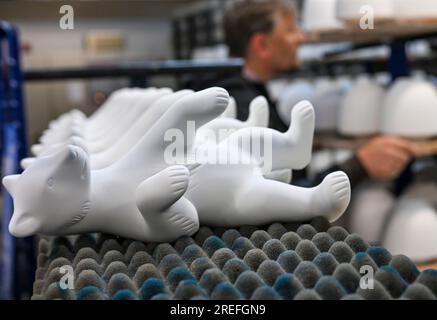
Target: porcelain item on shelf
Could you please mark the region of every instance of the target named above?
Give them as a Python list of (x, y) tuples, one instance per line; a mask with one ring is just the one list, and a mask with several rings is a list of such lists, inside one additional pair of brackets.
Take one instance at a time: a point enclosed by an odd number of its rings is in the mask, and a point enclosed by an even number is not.
[(378, 84), (384, 87), (384, 88), (388, 87), (388, 86), (391, 82), (391, 78), (390, 74), (385, 72), (380, 72), (382, 73), (377, 73), (373, 78), (374, 81)]
[(384, 102), (382, 118), (382, 132), (386, 134), (398, 135), (410, 138), (425, 138), (432, 137), (437, 135), (437, 91), (433, 84), (427, 81), (415, 79), (406, 79), (405, 78), (397, 81), (388, 92)]
[(276, 101), (280, 100), (279, 99), (286, 87), (288, 87), (290, 82), (288, 79), (278, 78), (279, 79), (274, 79), (270, 81), (266, 84), (266, 88), (272, 100)]
[(303, 28), (308, 31), (312, 31), (335, 30), (343, 28), (342, 22), (338, 20), (336, 16), (336, 12), (337, 0), (305, 0), (303, 6), (302, 20), (303, 22)]
[(335, 164), (335, 156), (333, 151), (331, 150), (318, 150), (314, 152), (313, 153), (310, 163), (306, 169), (306, 170), (309, 177), (314, 177), (321, 172), (322, 172), (327, 169), (331, 166)]
[(384, 88), (375, 83), (365, 80), (361, 80), (346, 94), (340, 106), (338, 126), (338, 130), (341, 134), (351, 136), (366, 136), (378, 133), (380, 130), (380, 122), (382, 111), (383, 100), (385, 96)]
[(373, 16), (375, 20), (393, 20), (397, 14), (394, 7), (394, 3), (398, 0), (338, 0), (336, 11), (338, 19), (346, 21), (355, 22), (361, 19), (365, 15), (371, 13), (366, 9), (371, 7)]
[(399, 201), (388, 223), (384, 238), (383, 245), (394, 254), (402, 254), (406, 255), (416, 262), (426, 262), (437, 258), (437, 249), (436, 245), (437, 241), (437, 210), (428, 201), (417, 198), (407, 198)]
[[(314, 127), (314, 110), (309, 102), (302, 102), (293, 109), (293, 121), (288, 131), (284, 133), (265, 128), (244, 128), (235, 132), (219, 144), (194, 148), (195, 130), (190, 130), (188, 123), (193, 121), (197, 128), (220, 116), (228, 105), (228, 93), (222, 88), (212, 88), (198, 92), (187, 94), (172, 105), (130, 151), (112, 165), (104, 169), (92, 170), (89, 165), (89, 154), (78, 145), (69, 145), (56, 153), (38, 158), (20, 175), (7, 176), (3, 180), (3, 184), (12, 196), (14, 203), (14, 213), (9, 225), (9, 231), (18, 238), (38, 233), (49, 235), (63, 235), (94, 232), (101, 232), (144, 241), (172, 241), (183, 235), (191, 235), (196, 232), (200, 223), (208, 225), (233, 226), (248, 224), (264, 224), (275, 221), (306, 221), (316, 216), (324, 216), (332, 222), (344, 213), (350, 198), (350, 187), (348, 177), (340, 171), (327, 176), (320, 185), (313, 188), (302, 188), (264, 178), (262, 174), (268, 154), (259, 154), (251, 148), (251, 144), (240, 146), (239, 141), (261, 142), (260, 138), (269, 139), (271, 150), (271, 171), (279, 172), (286, 169), (299, 169), (305, 167), (310, 160)], [(209, 163), (194, 155), (210, 146), (220, 159), (227, 158), (231, 152), (237, 152), (244, 161), (236, 163)], [(170, 159), (175, 141), (167, 139), (169, 132), (183, 136), (182, 154)]]
[(351, 150), (343, 149), (321, 149), (323, 150), (318, 150), (313, 153), (311, 160), (307, 168), (307, 173), (309, 177), (314, 177), (324, 171), (331, 167), (342, 163), (347, 160), (353, 156), (353, 152)]
[(314, 86), (310, 83), (306, 81), (299, 81), (289, 85), (283, 89), (282, 93), (279, 97), (277, 104), (277, 111), (281, 119), (285, 124), (289, 125), (291, 122), (291, 111), (294, 106), (300, 101), (305, 100), (312, 101), (314, 93)]
[(350, 149), (335, 149), (334, 152), (335, 160), (337, 164), (340, 164), (348, 160), (354, 156), (354, 151)]
[(346, 92), (345, 87), (341, 84), (335, 81), (331, 81), (328, 83), (322, 82), (318, 85), (316, 85), (315, 93), (314, 93), (312, 101), (314, 103), (316, 116), (316, 131), (336, 131), (337, 129), (338, 115), (341, 103), (343, 99)]
[(338, 76), (335, 81), (344, 91), (345, 92), (349, 92), (353, 87), (356, 82), (354, 79), (349, 76), (342, 75), (344, 76)]
[(430, 19), (437, 20), (437, 2), (434, 0), (395, 0), (394, 5), (396, 14), (396, 18), (401, 19)]
[(391, 193), (388, 185), (376, 182), (366, 182), (366, 183), (359, 185), (354, 191), (348, 211), (349, 218), (350, 232), (357, 233), (367, 242), (373, 244), (381, 244), (384, 228), (391, 211), (396, 203), (396, 199), (392, 192)]

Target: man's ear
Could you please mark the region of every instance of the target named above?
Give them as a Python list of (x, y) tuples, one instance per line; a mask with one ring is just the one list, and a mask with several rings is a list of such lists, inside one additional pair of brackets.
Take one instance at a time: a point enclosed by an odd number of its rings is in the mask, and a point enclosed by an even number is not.
[(269, 35), (265, 33), (257, 32), (252, 35), (249, 42), (249, 50), (251, 54), (261, 58), (268, 58), (270, 55), (270, 39)]

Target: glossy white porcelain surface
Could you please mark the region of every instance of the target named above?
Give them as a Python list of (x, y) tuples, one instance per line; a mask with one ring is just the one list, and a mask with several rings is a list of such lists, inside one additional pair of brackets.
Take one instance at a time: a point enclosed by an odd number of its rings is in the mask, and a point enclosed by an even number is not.
[(433, 84), (425, 80), (404, 78), (398, 80), (389, 90), (384, 101), (382, 119), (382, 132), (386, 134), (390, 134), (413, 138), (425, 138), (432, 137), (437, 135), (437, 90)]
[(342, 22), (338, 20), (336, 16), (337, 0), (305, 0), (303, 7), (302, 17), (303, 23), (303, 28), (308, 31), (330, 30), (335, 29), (342, 29)]
[(383, 101), (385, 94), (383, 87), (369, 80), (363, 80), (356, 84), (345, 96), (341, 104), (339, 112), (338, 130), (340, 134), (351, 136), (363, 136), (375, 134), (379, 131)]
[(431, 260), (437, 258), (437, 213), (435, 209), (429, 202), (419, 199), (406, 199), (399, 202), (391, 218), (388, 223), (388, 227), (385, 234), (383, 245), (393, 254), (403, 254), (409, 257), (416, 262), (422, 262)]

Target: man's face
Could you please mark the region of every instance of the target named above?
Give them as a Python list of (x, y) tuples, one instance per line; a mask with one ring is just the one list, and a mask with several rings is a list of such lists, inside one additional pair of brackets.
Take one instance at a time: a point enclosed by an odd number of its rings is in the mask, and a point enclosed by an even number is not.
[(298, 48), (305, 40), (304, 36), (292, 15), (286, 14), (278, 13), (276, 17), (276, 24), (274, 29), (269, 37), (271, 65), (272, 69), (279, 73), (298, 67)]

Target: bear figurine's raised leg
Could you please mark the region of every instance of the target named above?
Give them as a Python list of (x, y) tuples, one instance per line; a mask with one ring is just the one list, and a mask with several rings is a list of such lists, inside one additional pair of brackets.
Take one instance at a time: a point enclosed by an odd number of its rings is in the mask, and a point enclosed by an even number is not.
[(334, 172), (325, 177), (321, 184), (313, 188), (306, 188), (298, 187), (260, 177), (255, 177), (249, 180), (242, 189), (237, 192), (235, 224), (266, 224), (275, 221), (289, 222), (296, 221), (308, 221), (315, 217), (320, 216), (325, 217), (332, 222), (338, 219), (345, 212), (350, 200), (350, 187), (349, 180), (346, 174), (342, 172)]
[(306, 101), (302, 101), (293, 108), (292, 115), (293, 120), (288, 131), (283, 133), (267, 128), (243, 128), (232, 134), (220, 144), (219, 148), (221, 153), (240, 151), (249, 155), (262, 165), (264, 174), (274, 170), (290, 169), (302, 169), (308, 165), (311, 159), (313, 138), (315, 121), (314, 109), (310, 102)]
[(191, 235), (197, 231), (199, 226), (199, 221), (196, 209), (183, 195), (187, 189), (189, 181), (189, 172), (187, 168), (183, 166), (178, 165), (169, 167), (148, 178), (139, 185), (136, 191), (136, 200), (137, 206), (149, 227), (155, 235), (152, 237), (161, 239), (170, 238), (175, 239), (184, 235)]

